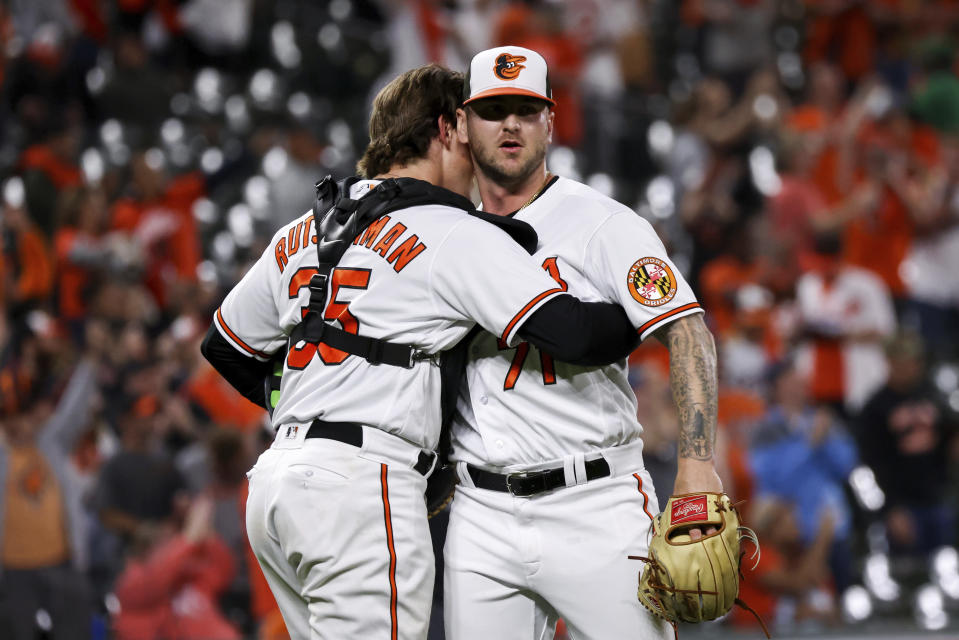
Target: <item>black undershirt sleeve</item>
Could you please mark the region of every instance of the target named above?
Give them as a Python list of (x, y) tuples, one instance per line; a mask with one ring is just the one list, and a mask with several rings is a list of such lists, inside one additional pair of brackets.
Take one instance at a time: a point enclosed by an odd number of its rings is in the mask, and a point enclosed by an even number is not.
[(558, 360), (572, 364), (587, 366), (607, 365), (627, 357), (640, 342), (640, 338), (624, 310), (619, 305), (597, 302), (583, 302), (571, 295), (565, 294), (551, 299), (534, 312), (518, 331), (520, 336)]
[(240, 352), (227, 342), (214, 325), (211, 325), (201, 345), (201, 351), (204, 356), (225, 379), (245, 397), (258, 406), (266, 407), (264, 380), (271, 372), (271, 363), (259, 361)]
[[(606, 303), (586, 303), (570, 295), (560, 295), (547, 302), (534, 312), (519, 330), (519, 336), (561, 361), (582, 366), (599, 366), (616, 362), (629, 355), (639, 342), (639, 337), (623, 309), (617, 305)], [(212, 324), (201, 345), (201, 353), (225, 379), (245, 397), (258, 406), (265, 407), (264, 379), (271, 374), (272, 365), (247, 356), (231, 346)]]

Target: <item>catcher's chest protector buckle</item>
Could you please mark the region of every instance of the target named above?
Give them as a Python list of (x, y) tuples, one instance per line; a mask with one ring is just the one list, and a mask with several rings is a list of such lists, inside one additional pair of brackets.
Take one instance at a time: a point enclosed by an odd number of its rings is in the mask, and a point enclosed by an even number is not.
[[(757, 560), (752, 569), (758, 564), (760, 551), (757, 537), (751, 529), (741, 525), (736, 507), (726, 494), (708, 493), (673, 495), (652, 523), (648, 557), (628, 556), (645, 562), (639, 574), (638, 600), (652, 613), (670, 622), (678, 639), (678, 621), (695, 623), (717, 619), (726, 614), (736, 604), (750, 612), (757, 618), (768, 638), (769, 632), (759, 615), (738, 597), (739, 581), (743, 576), (741, 570), (741, 561), (745, 553), (741, 548), (741, 541), (748, 540), (754, 544), (754, 551), (750, 558)], [(700, 536), (693, 540), (692, 529), (699, 529)]]

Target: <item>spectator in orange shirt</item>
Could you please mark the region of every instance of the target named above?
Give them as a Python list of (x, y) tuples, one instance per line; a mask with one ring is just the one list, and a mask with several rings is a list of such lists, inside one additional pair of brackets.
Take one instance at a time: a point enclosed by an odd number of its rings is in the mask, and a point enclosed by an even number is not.
[(65, 113), (55, 117), (56, 121), (44, 141), (27, 148), (20, 157), (20, 166), (26, 193), (26, 205), (32, 219), (47, 238), (52, 237), (56, 224), (55, 216), (59, 195), (69, 189), (82, 185), (82, 174), (77, 164), (81, 133), (76, 127), (67, 123)]
[(84, 187), (65, 194), (63, 210), (63, 223), (54, 236), (54, 246), (57, 263), (57, 296), (56, 307), (60, 317), (67, 324), (75, 338), (82, 337), (82, 323), (87, 314), (90, 295), (101, 272), (109, 265), (111, 254), (104, 237), (108, 221), (107, 204), (103, 193), (99, 189)]
[(873, 200), (859, 209), (858, 215), (853, 216), (846, 227), (843, 240), (846, 260), (851, 264), (870, 270), (881, 278), (895, 298), (902, 298), (905, 292), (905, 286), (900, 273), (900, 266), (905, 258), (911, 245), (914, 225), (908, 208), (903, 199), (901, 188), (898, 183), (900, 170), (896, 165), (906, 161), (884, 138), (872, 138), (863, 147), (863, 178), (860, 186), (873, 189)]
[(844, 231), (845, 258), (850, 263), (870, 270), (879, 275), (896, 299), (903, 299), (906, 289), (901, 273), (901, 266), (912, 243), (916, 218), (921, 216), (910, 190), (910, 183), (914, 175), (923, 173), (939, 163), (940, 154), (939, 143), (931, 130), (913, 122), (885, 85), (872, 82), (862, 85), (847, 107), (839, 134), (835, 183), (845, 194), (817, 227)]
[(34, 638), (37, 610), (44, 609), (50, 614), (53, 625), (50, 640), (83, 640), (88, 638), (94, 606), (87, 571), (89, 558), (83, 487), (69, 458), (77, 442), (89, 426), (97, 393), (96, 366), (92, 359), (83, 359), (71, 372), (68, 383), (56, 403), (49, 401), (55, 386), (50, 364), (34, 352), (34, 338), (20, 335), (16, 345), (23, 351), (16, 364), (0, 370), (0, 542), (0, 629), (4, 638), (15, 640)]
[(843, 91), (843, 79), (838, 69), (825, 61), (813, 65), (810, 71), (809, 93), (806, 101), (794, 109), (787, 119), (786, 125), (789, 130), (800, 135), (811, 156), (809, 172), (812, 180), (827, 203), (834, 204), (842, 198), (842, 191), (838, 183), (836, 174), (838, 159), (837, 149), (835, 145), (835, 133), (841, 122), (844, 110)]
[(192, 212), (192, 204), (205, 193), (205, 181), (199, 173), (186, 174), (170, 180), (162, 166), (162, 159), (149, 151), (136, 153), (131, 162), (132, 182), (130, 195), (117, 201), (113, 210), (112, 228), (132, 233), (147, 255), (145, 283), (161, 306), (165, 306), (180, 284), (195, 282), (200, 256), (199, 240)]
[(727, 233), (726, 251), (703, 266), (699, 278), (704, 306), (708, 311), (709, 320), (720, 341), (733, 328), (736, 311), (736, 294), (743, 286), (759, 283), (761, 270), (756, 255), (757, 243), (753, 225), (739, 225), (738, 229), (732, 230)]
[(30, 219), (25, 209), (17, 204), (4, 203), (0, 217), (0, 239), (2, 250), (0, 254), (0, 299), (8, 311), (15, 314), (29, 308), (43, 305), (52, 291), (53, 281), (53, 266), (48, 247), (42, 233)]

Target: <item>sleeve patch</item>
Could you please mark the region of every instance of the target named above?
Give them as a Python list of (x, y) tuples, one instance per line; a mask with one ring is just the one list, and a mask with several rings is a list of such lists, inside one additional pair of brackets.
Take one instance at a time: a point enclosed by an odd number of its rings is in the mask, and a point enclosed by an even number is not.
[(645, 306), (658, 307), (667, 303), (675, 297), (677, 290), (677, 281), (669, 265), (663, 260), (653, 257), (645, 257), (635, 262), (628, 271), (627, 286), (632, 297), (637, 301)]

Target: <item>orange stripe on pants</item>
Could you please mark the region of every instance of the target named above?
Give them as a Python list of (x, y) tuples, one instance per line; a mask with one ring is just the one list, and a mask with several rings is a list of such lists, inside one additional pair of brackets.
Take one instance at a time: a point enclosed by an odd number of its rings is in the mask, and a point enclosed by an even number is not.
[(391, 640), (397, 640), (398, 634), (397, 607), (396, 564), (396, 557), (389, 500), (387, 472), (387, 464), (381, 464), (381, 478), (382, 494), (387, 541), (390, 558), (389, 578), (391, 595), (390, 600), (391, 632)]

